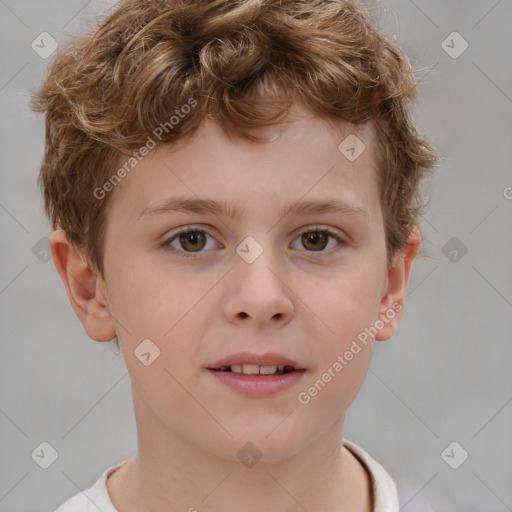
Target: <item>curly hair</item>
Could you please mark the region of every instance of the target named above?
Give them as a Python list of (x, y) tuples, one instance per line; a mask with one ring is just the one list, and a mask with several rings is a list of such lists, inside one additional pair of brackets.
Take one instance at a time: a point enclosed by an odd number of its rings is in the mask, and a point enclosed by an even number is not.
[[(313, 113), (333, 122), (342, 121), (356, 125), (373, 122), (377, 139), (378, 183), (385, 228), (388, 266), (397, 250), (402, 249), (427, 204), (419, 187), (424, 177), (437, 165), (437, 151), (414, 129), (409, 110), (418, 85), (405, 53), (373, 26), (370, 14), (354, 0), (128, 0), (120, 3), (95, 32), (74, 39), (57, 53), (42, 87), (32, 97), (31, 108), (46, 115), (46, 146), (38, 182), (43, 189), (45, 210), (54, 228), (61, 228), (103, 276), (103, 253), (107, 206), (113, 194), (100, 199), (95, 191), (110, 178), (121, 156), (134, 158), (158, 126), (167, 127), (159, 131), (158, 144), (169, 144), (195, 132), (205, 118), (216, 120), (227, 135), (259, 142), (253, 128), (284, 122), (294, 100), (301, 100)], [(193, 103), (193, 107), (170, 129), (169, 119), (184, 105)]]

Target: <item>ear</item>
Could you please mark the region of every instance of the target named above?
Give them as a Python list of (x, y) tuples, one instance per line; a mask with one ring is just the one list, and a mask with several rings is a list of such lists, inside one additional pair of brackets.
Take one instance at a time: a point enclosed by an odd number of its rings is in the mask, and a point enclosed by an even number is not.
[(392, 267), (388, 268), (387, 283), (387, 289), (381, 301), (379, 318), (383, 319), (384, 327), (375, 335), (375, 340), (382, 341), (389, 339), (396, 331), (401, 320), (403, 314), (407, 289), (412, 263), (416, 256), (420, 247), (421, 241), (421, 234), (419, 228), (415, 225), (412, 230), (405, 247), (396, 252)]
[(69, 240), (65, 232), (59, 229), (51, 235), (50, 244), (54, 264), (65, 286), (71, 305), (88, 335), (96, 341), (109, 341), (116, 337), (115, 328), (108, 305), (105, 283), (97, 271), (91, 267), (82, 251), (76, 248)]

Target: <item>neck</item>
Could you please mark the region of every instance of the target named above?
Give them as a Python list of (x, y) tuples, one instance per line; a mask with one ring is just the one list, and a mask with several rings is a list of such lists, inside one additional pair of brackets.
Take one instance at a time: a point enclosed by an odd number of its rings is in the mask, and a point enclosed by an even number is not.
[(237, 459), (233, 460), (220, 457), (195, 445), (173, 432), (155, 418), (155, 422), (137, 422), (139, 445), (139, 453), (127, 463), (106, 482), (114, 506), (121, 512), (140, 510), (219, 512), (233, 509), (254, 512), (264, 510), (281, 512), (303, 510), (310, 512), (332, 510), (343, 512), (370, 511), (371, 500), (368, 476), (359, 462), (341, 443), (343, 432), (343, 418), (339, 420), (301, 450), (287, 458), (273, 462), (260, 461), (251, 467), (246, 467)]

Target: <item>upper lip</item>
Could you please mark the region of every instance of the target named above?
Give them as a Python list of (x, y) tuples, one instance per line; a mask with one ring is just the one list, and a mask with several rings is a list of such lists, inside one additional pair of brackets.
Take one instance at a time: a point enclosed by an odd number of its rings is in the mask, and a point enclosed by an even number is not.
[(219, 360), (213, 364), (208, 366), (209, 369), (220, 369), (218, 368), (234, 365), (238, 365), (249, 364), (261, 366), (270, 366), (274, 365), (279, 366), (288, 366), (292, 367), (296, 370), (306, 369), (304, 367), (295, 361), (278, 353), (272, 353), (258, 354), (247, 352), (239, 352)]

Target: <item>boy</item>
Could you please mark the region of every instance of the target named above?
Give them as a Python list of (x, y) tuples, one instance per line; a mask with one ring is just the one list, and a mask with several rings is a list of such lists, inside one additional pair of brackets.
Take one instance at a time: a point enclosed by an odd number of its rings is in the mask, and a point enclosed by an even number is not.
[(402, 316), (410, 270), (422, 242), (417, 221), (424, 205), (419, 194), (420, 182), (436, 163), (435, 150), (417, 134), (409, 118), (409, 101), (414, 97), (416, 85), (406, 56), (373, 27), (356, 1), (245, 0), (130, 0), (123, 2), (93, 35), (83, 37), (59, 53), (41, 90), (34, 96), (33, 109), (46, 113), (46, 151), (40, 175), (47, 212), (55, 229), (51, 239), (53, 258), (74, 309), (88, 335), (99, 342), (117, 339), (131, 378), (140, 452), (131, 459), (106, 470), (92, 488), (69, 499), (57, 512), (228, 511), (389, 512), (398, 510), (396, 486), (386, 471), (361, 448), (343, 438), (344, 414), (360, 388), (370, 362), (374, 341), (392, 337)]

